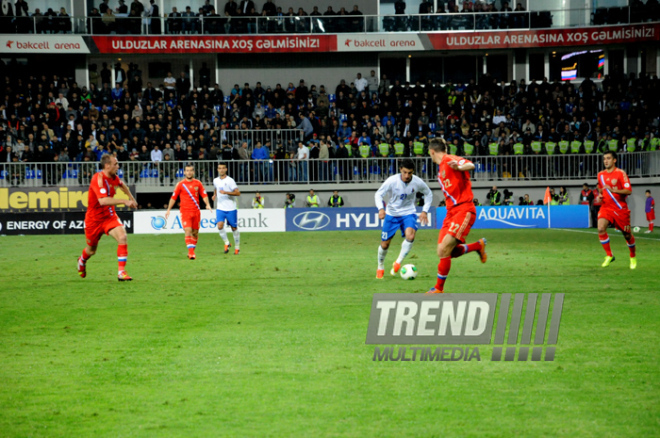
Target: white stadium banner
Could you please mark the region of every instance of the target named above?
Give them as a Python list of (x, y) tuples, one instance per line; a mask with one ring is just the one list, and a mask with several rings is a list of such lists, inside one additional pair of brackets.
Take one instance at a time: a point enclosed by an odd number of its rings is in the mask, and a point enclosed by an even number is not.
[(0, 51), (4, 53), (22, 54), (41, 53), (80, 54), (89, 54), (90, 51), (82, 36), (59, 36), (51, 34), (44, 34), (42, 35), (4, 35), (0, 36)]
[[(286, 228), (285, 209), (238, 209), (238, 227), (241, 232), (284, 232)], [(174, 234), (183, 233), (180, 214), (178, 210), (172, 210), (168, 219), (165, 219), (166, 210), (143, 210), (134, 212), (134, 234)], [(216, 211), (201, 210), (200, 233), (208, 233), (217, 232)], [(231, 232), (231, 228), (226, 225), (227, 232)]]
[[(341, 52), (345, 51), (349, 52), (370, 51), (419, 51), (433, 48), (431, 47), (425, 48), (423, 42), (418, 34), (404, 33), (398, 34), (376, 34), (372, 35), (366, 34), (341, 34), (337, 35), (337, 51)], [(427, 42), (429, 37), (424, 37)]]

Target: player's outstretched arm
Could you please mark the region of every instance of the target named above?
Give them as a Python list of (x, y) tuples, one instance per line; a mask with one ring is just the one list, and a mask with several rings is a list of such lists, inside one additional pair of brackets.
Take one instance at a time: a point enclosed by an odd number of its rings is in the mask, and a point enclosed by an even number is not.
[(241, 194), (238, 188), (236, 188), (232, 191), (228, 192), (229, 191), (220, 190), (220, 194), (231, 196), (240, 196)]
[(452, 169), (462, 171), (470, 171), (474, 169), (475, 169), (475, 165), (470, 161), (465, 159), (460, 159), (462, 160), (453, 160), (448, 163), (448, 164)]
[(125, 204), (131, 208), (137, 208), (137, 202), (130, 190), (123, 180), (120, 180), (121, 184), (118, 188), (123, 191), (135, 205), (135, 207), (131, 207), (131, 206), (127, 204)]
[(208, 196), (207, 196), (203, 198), (204, 203), (205, 203), (207, 211), (208, 210), (212, 210), (212, 208), (210, 204)]
[(133, 199), (126, 200), (124, 199), (120, 199), (112, 197), (105, 197), (98, 200), (98, 201), (101, 206), (109, 206), (124, 205), (130, 208), (137, 209), (137, 202)]
[(375, 194), (374, 201), (375, 199), (375, 204), (379, 211), (379, 217), (381, 209), (383, 211), (383, 215), (379, 219), (384, 219), (385, 212), (384, 208), (385, 208), (383, 199), (389, 187), (388, 184), (389, 179), (382, 184)]

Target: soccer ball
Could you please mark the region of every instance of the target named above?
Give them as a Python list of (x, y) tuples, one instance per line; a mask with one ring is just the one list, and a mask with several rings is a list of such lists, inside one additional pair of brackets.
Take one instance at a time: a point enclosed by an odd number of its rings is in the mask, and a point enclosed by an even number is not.
[(402, 266), (400, 270), (400, 276), (405, 280), (412, 280), (416, 278), (417, 274), (417, 269), (414, 265), (410, 264), (409, 264)]
[(634, 227), (633, 230), (636, 234), (637, 233), (640, 231), (640, 227)]

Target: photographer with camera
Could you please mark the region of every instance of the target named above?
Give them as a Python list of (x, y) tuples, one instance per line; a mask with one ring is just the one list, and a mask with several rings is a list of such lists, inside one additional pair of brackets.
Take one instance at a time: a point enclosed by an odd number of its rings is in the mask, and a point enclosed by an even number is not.
[(529, 195), (525, 193), (524, 197), (519, 197), (519, 205), (522, 206), (527, 206), (534, 205), (534, 202), (529, 199)]
[(513, 192), (510, 191), (506, 189), (504, 189), (503, 192), (504, 197), (504, 201), (502, 205), (509, 206), (510, 206), (514, 205), (513, 200), (512, 202)]

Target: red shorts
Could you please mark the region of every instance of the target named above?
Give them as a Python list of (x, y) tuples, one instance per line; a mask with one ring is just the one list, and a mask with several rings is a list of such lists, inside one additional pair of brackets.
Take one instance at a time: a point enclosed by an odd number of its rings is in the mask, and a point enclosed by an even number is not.
[(91, 222), (86, 219), (84, 224), (85, 228), (85, 233), (87, 244), (92, 247), (96, 247), (103, 234), (107, 234), (114, 228), (123, 226), (123, 224), (117, 216), (113, 217), (100, 222)]
[(604, 219), (615, 226), (615, 228), (628, 233), (630, 232), (630, 210), (627, 209), (623, 210), (615, 210), (611, 209), (601, 208), (598, 215), (598, 219)]
[(200, 227), (201, 213), (198, 209), (196, 212), (181, 212), (181, 216), (182, 224), (183, 228), (191, 228), (194, 230), (199, 230)]
[(646, 213), (647, 222), (651, 222), (655, 220), (655, 214), (654, 210), (651, 210), (651, 212)]
[(446, 235), (448, 234), (452, 236), (462, 243), (465, 243), (465, 239), (469, 233), (476, 219), (476, 209), (473, 203), (466, 203), (453, 208), (448, 212), (439, 235), (438, 243), (441, 243)]

